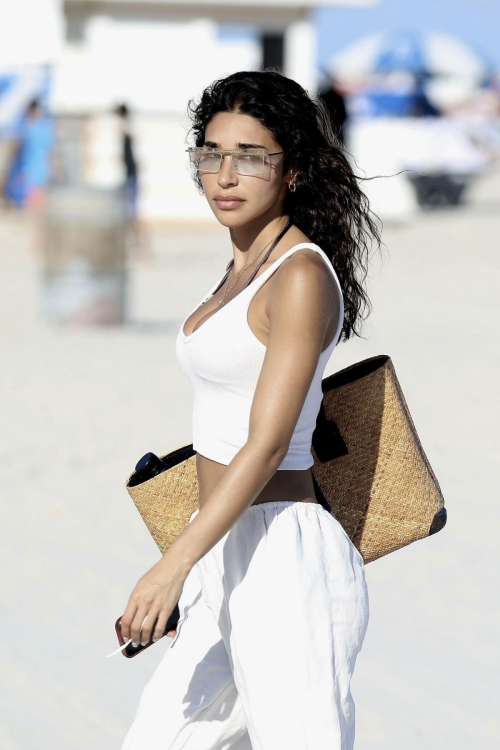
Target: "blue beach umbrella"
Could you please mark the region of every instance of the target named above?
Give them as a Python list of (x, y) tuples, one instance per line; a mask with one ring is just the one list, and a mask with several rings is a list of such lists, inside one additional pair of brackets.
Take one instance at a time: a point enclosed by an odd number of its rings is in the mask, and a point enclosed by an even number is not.
[(420, 79), (440, 77), (465, 79), (469, 82), (479, 86), (490, 75), (493, 68), (485, 57), (454, 36), (438, 32), (413, 29), (398, 29), (390, 31), (379, 32), (361, 39), (345, 48), (331, 58), (325, 66), (331, 74), (341, 77), (360, 77), (399, 72), (407, 72)]
[(415, 31), (396, 31), (381, 39), (381, 45), (377, 55), (374, 61), (374, 72), (381, 73), (386, 73), (403, 70), (411, 72), (414, 74), (420, 74), (426, 70), (424, 42), (421, 32)]

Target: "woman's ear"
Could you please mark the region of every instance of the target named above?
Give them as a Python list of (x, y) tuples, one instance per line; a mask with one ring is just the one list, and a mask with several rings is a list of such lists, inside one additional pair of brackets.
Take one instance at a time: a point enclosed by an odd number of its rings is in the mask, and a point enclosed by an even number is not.
[(297, 177), (297, 166), (294, 162), (289, 168), (285, 174), (284, 177), (285, 182), (287, 182), (289, 187), (296, 181)]

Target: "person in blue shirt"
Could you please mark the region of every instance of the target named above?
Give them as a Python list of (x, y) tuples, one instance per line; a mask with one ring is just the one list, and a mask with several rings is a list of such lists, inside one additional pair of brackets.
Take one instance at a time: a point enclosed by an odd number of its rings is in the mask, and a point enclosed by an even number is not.
[(51, 177), (51, 160), (52, 152), (55, 142), (51, 118), (45, 114), (38, 100), (34, 99), (30, 103), (18, 129), (14, 153), (7, 176), (3, 192), (6, 200), (11, 204), (36, 210), (41, 209), (45, 203), (46, 193), (46, 187)]

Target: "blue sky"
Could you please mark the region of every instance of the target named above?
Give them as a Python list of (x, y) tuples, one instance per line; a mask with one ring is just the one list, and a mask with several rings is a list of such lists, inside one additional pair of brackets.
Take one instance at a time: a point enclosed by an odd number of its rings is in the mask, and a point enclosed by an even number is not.
[(366, 35), (385, 30), (414, 28), (449, 33), (457, 36), (488, 59), (496, 69), (500, 69), (500, 0), (382, 0), (377, 6), (356, 8), (333, 6), (329, 8), (318, 8), (313, 12), (318, 34), (318, 61), (320, 65), (342, 48)]

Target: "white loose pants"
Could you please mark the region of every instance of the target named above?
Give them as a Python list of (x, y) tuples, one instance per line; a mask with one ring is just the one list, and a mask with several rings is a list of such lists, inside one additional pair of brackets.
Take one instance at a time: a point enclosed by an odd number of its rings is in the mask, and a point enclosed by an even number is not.
[(250, 506), (221, 540), (189, 571), (179, 603), (180, 615), (177, 632), (141, 698), (137, 714), (121, 750), (353, 750), (355, 730), (355, 706), (350, 690), (351, 675), (368, 626), (369, 606), (363, 559), (338, 521), (319, 504), (284, 500)]

